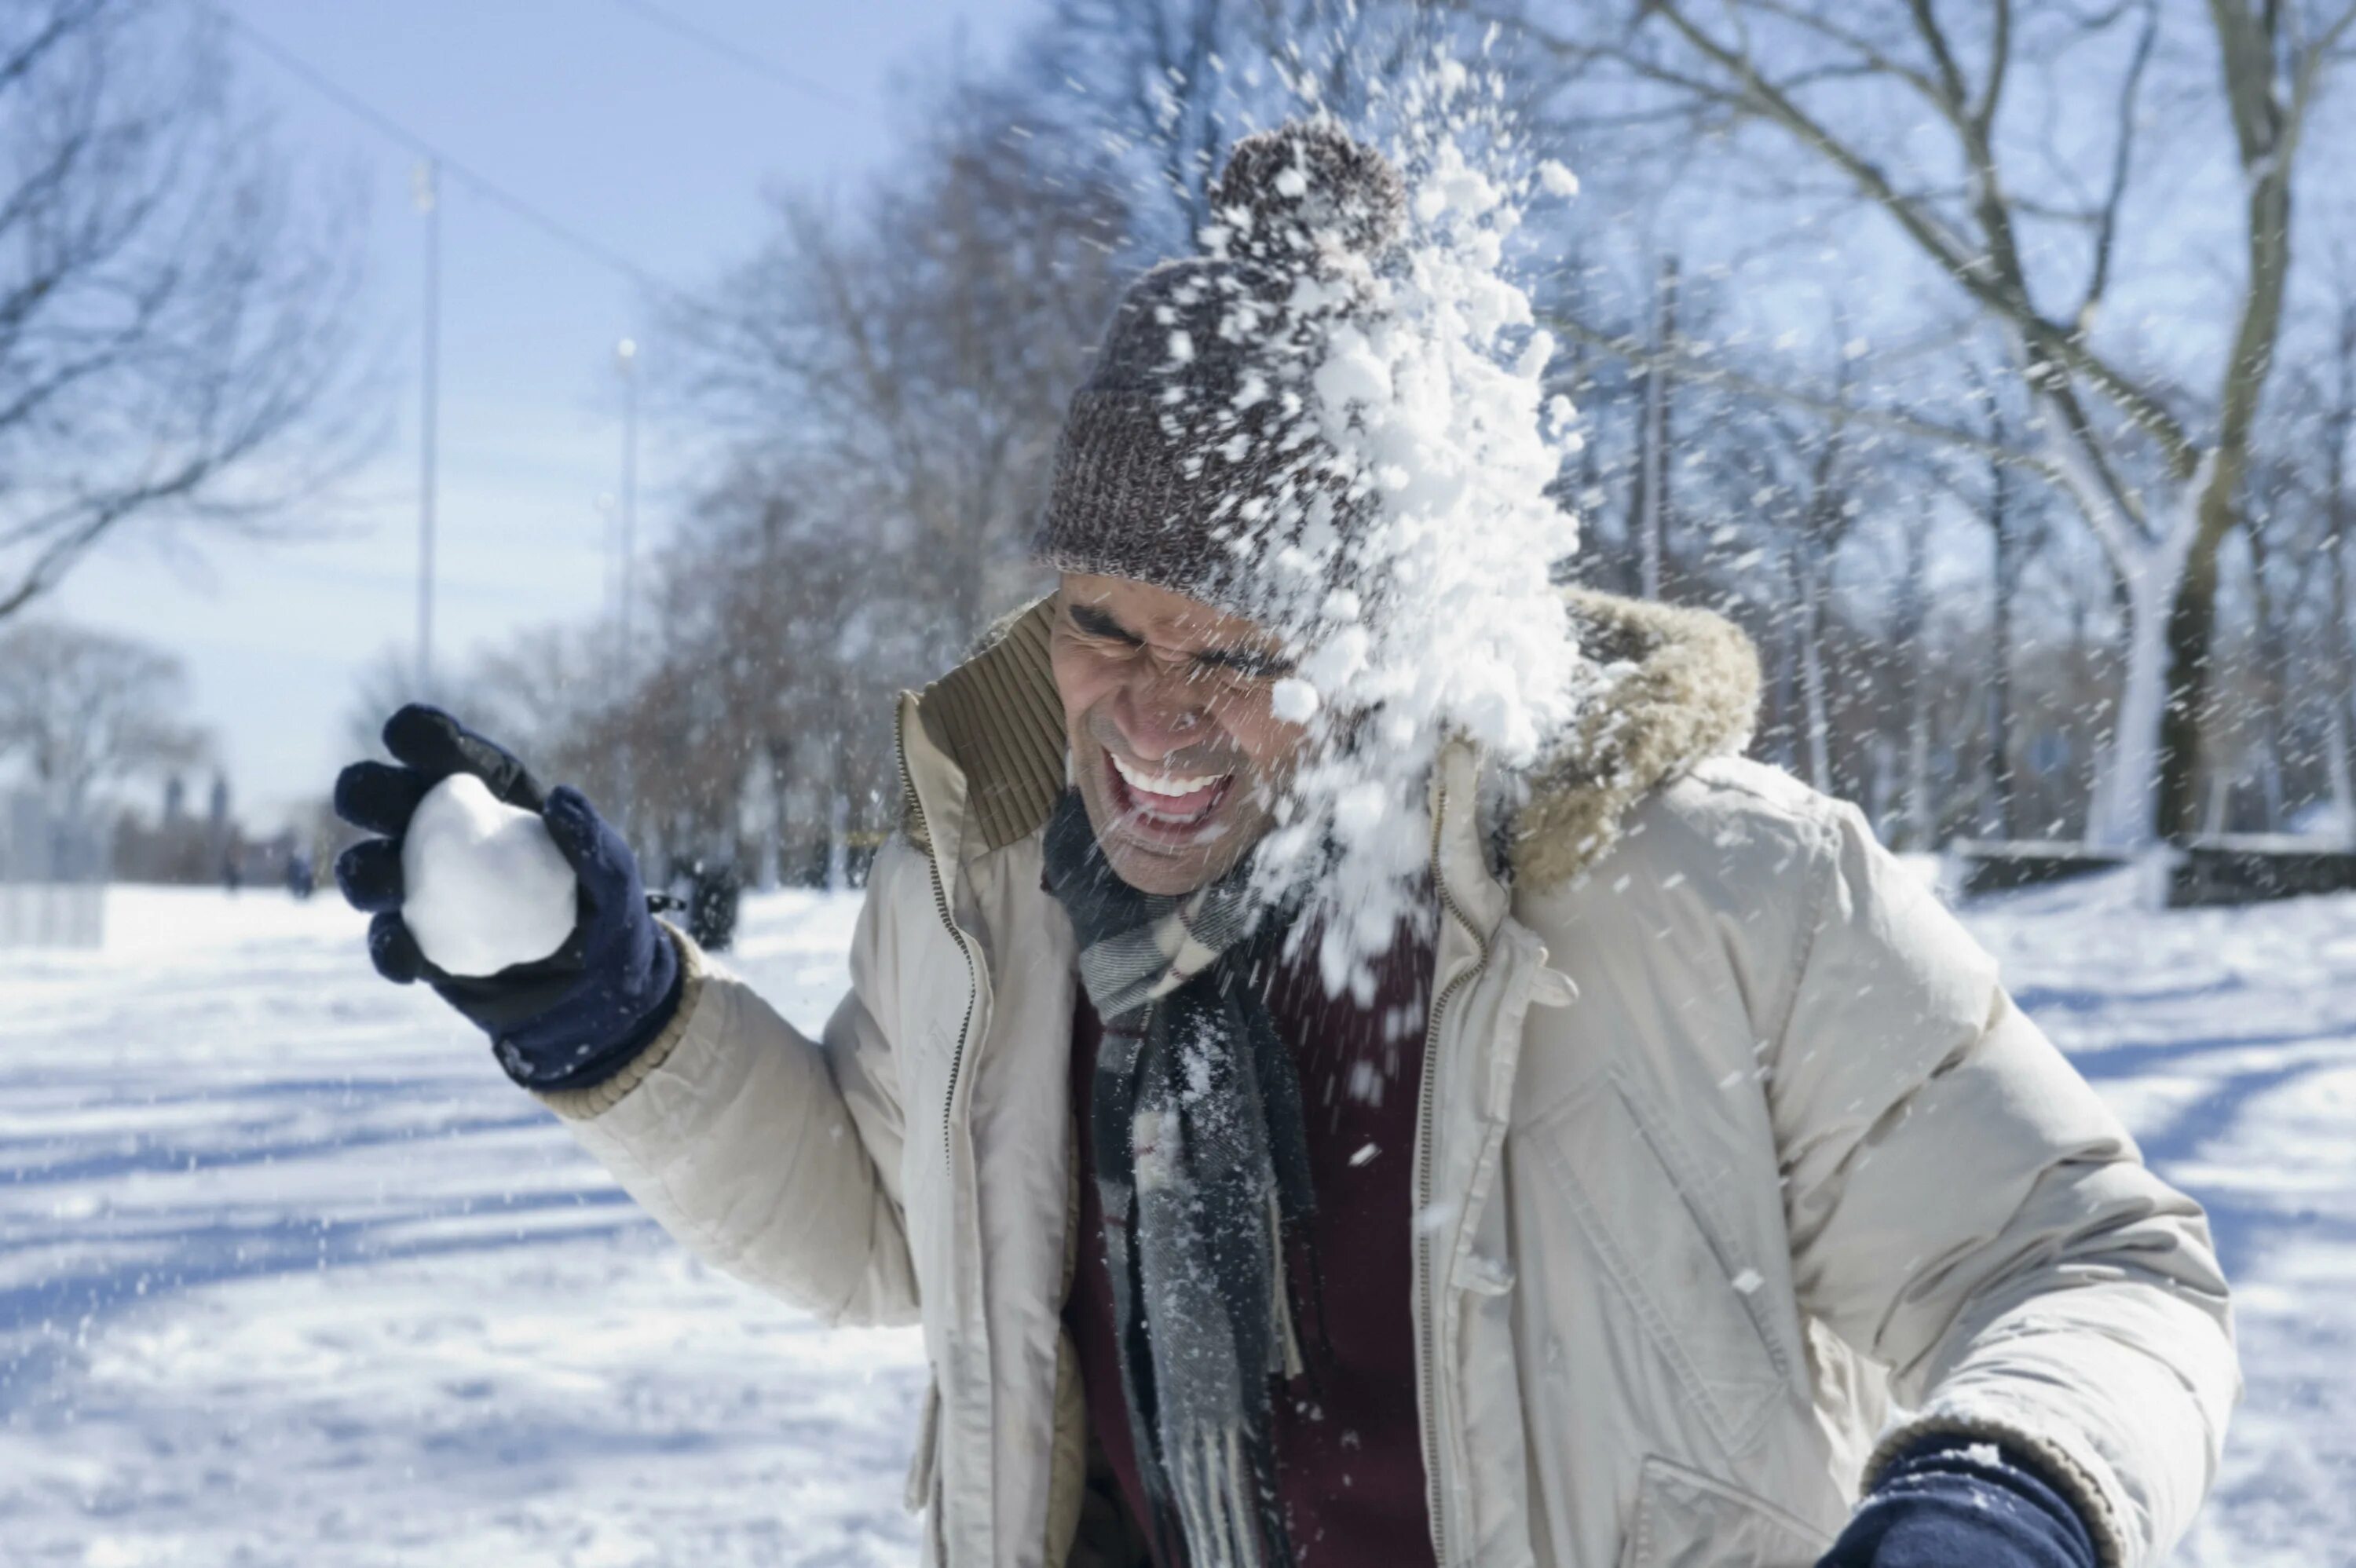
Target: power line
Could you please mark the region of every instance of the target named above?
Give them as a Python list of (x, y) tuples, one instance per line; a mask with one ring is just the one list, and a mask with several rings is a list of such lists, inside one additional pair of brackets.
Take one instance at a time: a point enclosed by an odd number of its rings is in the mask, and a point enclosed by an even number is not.
[(276, 40), (222, 6), (200, 1), (200, 8), (209, 11), (230, 32), (320, 95), (418, 156), (434, 162), (441, 170), (566, 248), (658, 295), (675, 300), (681, 297), (678, 290), (617, 251), (565, 223), (336, 82)]
[(862, 106), (818, 80), (789, 70), (738, 47), (723, 37), (648, 0), (612, 0), (613, 5), (642, 20), (689, 41), (756, 76), (844, 109), (856, 110)]

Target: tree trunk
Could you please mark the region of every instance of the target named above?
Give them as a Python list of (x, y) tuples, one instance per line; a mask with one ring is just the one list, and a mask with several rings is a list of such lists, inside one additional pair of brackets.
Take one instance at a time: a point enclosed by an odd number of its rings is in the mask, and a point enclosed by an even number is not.
[(841, 891), (849, 887), (849, 854), (848, 837), (850, 807), (846, 776), (846, 764), (841, 748), (833, 748), (829, 793), (828, 845), (825, 884), (830, 891)]
[(1804, 539), (1798, 546), (1801, 588), (1798, 653), (1804, 718), (1804, 731), (1810, 785), (1821, 793), (1831, 795), (1833, 788), (1829, 753), (1829, 718), (1820, 641), (1822, 581), (1814, 555), (1814, 542)]
[(2163, 704), (2159, 718), (2150, 826), (2161, 838), (2178, 840), (2199, 830), (2199, 794), (2203, 722), (2212, 697), (2211, 655), (2216, 620), (2215, 600), (2222, 540), (2204, 533), (2196, 542), (2165, 616)]
[(2334, 408), (2326, 424), (2326, 535), (2324, 543), (2334, 636), (2328, 644), (2336, 690), (2330, 713), (2329, 769), (2340, 834), (2356, 844), (2356, 630), (2347, 548), (2349, 504), (2346, 466), (2350, 436), (2356, 428), (2356, 301), (2342, 306), (2337, 347), (2338, 387)]
[(1922, 852), (1933, 848), (1936, 824), (1931, 774), (1932, 719), (1929, 673), (1926, 667), (1924, 624), (1927, 614), (1928, 540), (1931, 519), (1926, 515), (1907, 537), (1905, 571), (1901, 599), (1907, 699), (1908, 738), (1903, 809), (1910, 848)]
[[(2283, 607), (2274, 589), (2274, 557), (2265, 521), (2254, 517), (2243, 525), (2251, 565), (2253, 629), (2259, 683), (2254, 721), (2265, 831), (2280, 830), (2285, 814), (2284, 717), (2291, 703), (2294, 686), (2290, 649), (2285, 634)], [(2294, 582), (2288, 599), (2293, 606), (2305, 598), (2305, 582)]]
[[(1797, 773), (1800, 696), (1799, 691), (1799, 633), (1794, 623), (1785, 635), (1776, 639), (1776, 666), (1774, 675), (1774, 708), (1777, 722), (1773, 732), (1772, 761), (1787, 772)], [(1799, 591), (1799, 575), (1795, 559), (1788, 569), (1796, 597)]]
[(1668, 475), (1668, 421), (1669, 376), (1665, 365), (1675, 336), (1677, 261), (1674, 255), (1665, 258), (1655, 289), (1652, 354), (1645, 368), (1638, 525), (1640, 533), (1641, 595), (1647, 600), (1660, 600), (1664, 595)]
[(2356, 619), (2351, 619), (2352, 599), (2344, 529), (2345, 502), (2336, 486), (2331, 500), (2331, 518), (2327, 541), (2332, 616), (2336, 635), (2329, 648), (2335, 688), (2330, 723), (2329, 769), (2340, 832), (2356, 843)]
[[(2211, 699), (2219, 560), (2222, 543), (2235, 524), (2253, 432), (2278, 336), (2290, 256), (2292, 206), (2289, 161), (2292, 150), (2277, 124), (2265, 148), (2244, 144), (2242, 165), (2248, 184), (2244, 229), (2250, 270), (2222, 394), (2218, 440), (2187, 480), (2194, 534), (2169, 617), (2167, 642), (2168, 676), (2153, 829), (2163, 837), (2177, 837), (2191, 830), (2196, 807), (2202, 719)], [(2228, 75), (2244, 67), (2230, 47), (2222, 52)]]
[(1993, 543), (1990, 666), (1987, 673), (1986, 762), (1987, 786), (1983, 828), (2000, 839), (2012, 836), (2015, 813), (2010, 744), (2013, 708), (2011, 673), (2013, 602), (2019, 574), (2018, 541), (2013, 538), (2008, 470), (2002, 462), (1991, 462), (1988, 519)]
[(2197, 826), (2198, 799), (2182, 773), (2169, 774), (2163, 763), (2171, 744), (2179, 759), (2197, 756), (2197, 741), (2180, 738), (2171, 699), (2172, 653), (2188, 645), (2206, 648), (2205, 632), (2189, 645), (2179, 629), (2178, 614), (2212, 604), (2209, 597), (2178, 592), (2181, 574), (2169, 570), (2171, 553), (2163, 549), (2127, 565), (2118, 584), (2126, 623), (2125, 669), (2112, 741), (2104, 759), (2094, 811), (2090, 814), (2090, 837), (2110, 848), (2132, 848), (2148, 841), (2163, 797), (2179, 816), (2164, 819), (2183, 824), (2171, 832), (2189, 832)]

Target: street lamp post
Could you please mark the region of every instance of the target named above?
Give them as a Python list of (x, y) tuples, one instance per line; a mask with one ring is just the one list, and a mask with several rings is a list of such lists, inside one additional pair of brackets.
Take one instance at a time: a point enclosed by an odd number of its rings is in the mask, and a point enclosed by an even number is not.
[[(616, 650), (619, 675), (617, 694), (626, 704), (634, 688), (633, 606), (635, 589), (635, 531), (637, 401), (635, 369), (637, 348), (634, 339), (624, 336), (616, 347), (616, 364), (623, 387), (624, 436), (619, 507), (619, 554)], [(619, 825), (626, 838), (635, 828), (635, 779), (627, 738), (619, 750)]]
[(412, 199), (424, 222), (423, 304), (422, 327), (421, 454), (419, 508), (419, 564), (416, 681), (420, 699), (432, 699), (438, 400), (439, 264), (438, 168), (434, 159), (419, 161), (412, 170)]

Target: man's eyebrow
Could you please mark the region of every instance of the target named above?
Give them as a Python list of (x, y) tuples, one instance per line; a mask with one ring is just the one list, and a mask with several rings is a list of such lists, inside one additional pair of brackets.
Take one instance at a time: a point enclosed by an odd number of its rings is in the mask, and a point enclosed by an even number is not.
[(1088, 635), (1107, 637), (1141, 645), (1143, 639), (1125, 628), (1109, 613), (1095, 606), (1078, 603), (1067, 603), (1067, 611), (1074, 624), (1080, 630)]
[(1293, 668), (1292, 662), (1279, 653), (1245, 647), (1203, 649), (1192, 655), (1193, 661), (1199, 666), (1237, 670), (1248, 674), (1287, 674)]

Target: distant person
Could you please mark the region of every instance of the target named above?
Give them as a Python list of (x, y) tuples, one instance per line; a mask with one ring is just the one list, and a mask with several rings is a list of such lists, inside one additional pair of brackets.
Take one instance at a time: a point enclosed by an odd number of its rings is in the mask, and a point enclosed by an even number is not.
[(243, 880), (241, 865), (233, 855), (223, 859), (220, 870), (220, 881), (225, 891), (233, 897), (241, 891)]
[(297, 851), (289, 855), (284, 870), (285, 884), (291, 895), (298, 901), (307, 901), (316, 890), (316, 874), (313, 861), (308, 854)]
[[(841, 1006), (813, 1040), (648, 909), (632, 852), (576, 789), (543, 791), (519, 760), (434, 709), (404, 708), (384, 729), (398, 766), (362, 762), (337, 781), (337, 809), (373, 833), (337, 865), (385, 976), (425, 981), (488, 1032), (507, 1073), (551, 1105), (648, 1211), (709, 1262), (836, 1323), (921, 1322), (930, 1382), (910, 1497), (926, 1507), (924, 1561), (966, 1568), (1441, 1564), (1459, 1568), (2147, 1568), (2184, 1531), (2213, 1476), (2238, 1383), (2226, 1292), (2201, 1209), (2144, 1166), (2125, 1129), (1998, 984), (1996, 966), (1848, 807), (1740, 754), (1755, 713), (1758, 665), (1742, 635), (1711, 614), (1577, 592), (1566, 603), (1614, 679), (1591, 726), (1510, 778), (1467, 747), (1444, 751), (1401, 851), (1428, 869), (1425, 923), (1404, 928), (1363, 991), (1333, 991), (1248, 880), (1307, 741), (1276, 690), (1296, 672), (1233, 564), (1266, 561), (1233, 496), (1195, 481), (1205, 454), (1161, 419), (1162, 388), (1275, 420), (1206, 315), (1237, 262), (1205, 255), (1153, 269), (1132, 286), (1068, 414), (1038, 554), (1060, 585), (900, 710), (905, 822), (873, 866)], [(428, 788), (457, 771), (541, 818), (579, 878), (579, 924), (555, 956), (477, 980), (437, 971), (402, 922), (400, 835)], [(1297, 125), (1246, 141), (1212, 194), (1224, 223), (1284, 222), (1288, 202), (1382, 216), (1403, 199), (1389, 166), (1335, 131)], [(1269, 301), (1323, 284), (1307, 275), (1241, 280)]]

